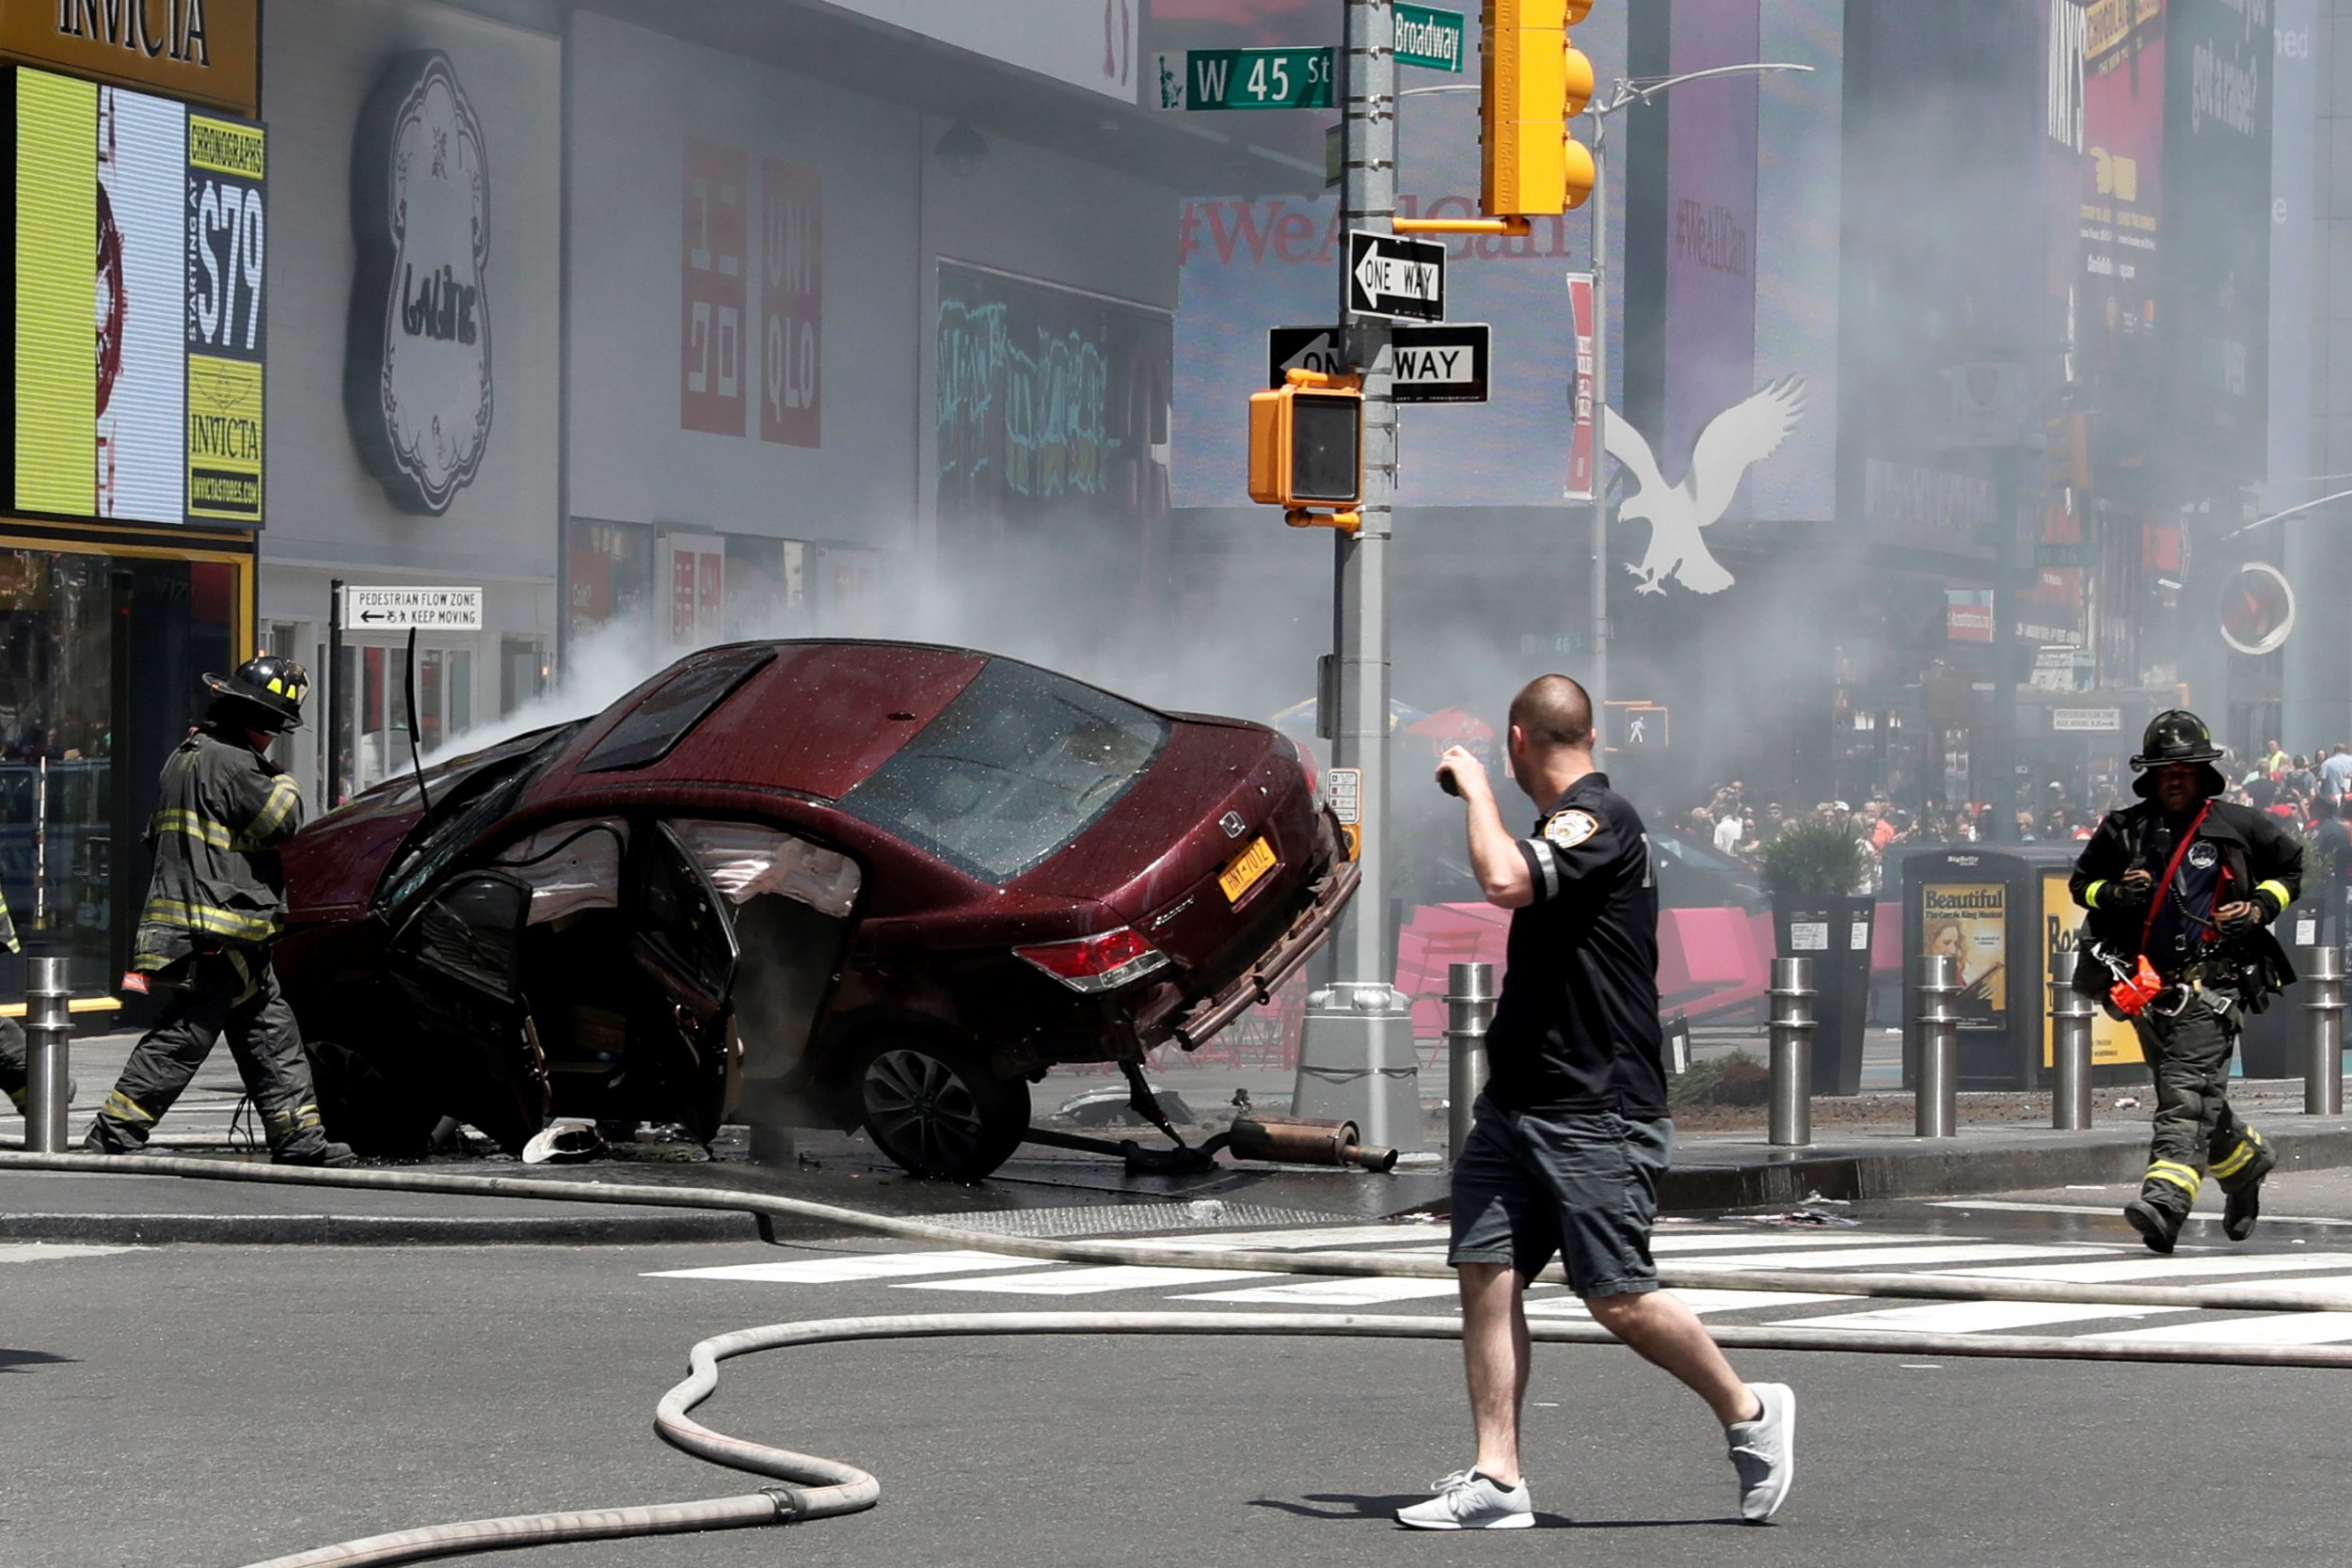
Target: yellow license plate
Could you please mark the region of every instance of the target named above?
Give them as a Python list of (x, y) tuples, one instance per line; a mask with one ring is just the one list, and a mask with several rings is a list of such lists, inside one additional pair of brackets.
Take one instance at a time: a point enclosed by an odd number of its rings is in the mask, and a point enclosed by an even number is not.
[(1257, 838), (1220, 873), (1219, 884), (1230, 903), (1235, 903), (1277, 863), (1276, 854), (1268, 841), (1263, 836)]

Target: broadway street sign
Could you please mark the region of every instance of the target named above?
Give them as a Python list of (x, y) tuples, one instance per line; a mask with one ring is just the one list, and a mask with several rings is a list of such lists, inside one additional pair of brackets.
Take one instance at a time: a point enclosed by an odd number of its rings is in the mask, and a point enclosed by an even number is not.
[(1351, 313), (1425, 321), (1441, 320), (1443, 315), (1445, 245), (1367, 230), (1350, 230), (1348, 238), (1346, 309)]
[(1459, 73), (1463, 70), (1464, 14), (1399, 1), (1393, 5), (1393, 51), (1396, 62)]
[[(1488, 401), (1490, 328), (1486, 323), (1444, 323), (1430, 325), (1401, 325), (1391, 330), (1394, 401), (1401, 404), (1481, 403)], [(1269, 386), (1280, 388), (1288, 369), (1302, 368), (1335, 374), (1345, 369), (1340, 348), (1340, 332), (1336, 327), (1287, 326), (1269, 329)]]

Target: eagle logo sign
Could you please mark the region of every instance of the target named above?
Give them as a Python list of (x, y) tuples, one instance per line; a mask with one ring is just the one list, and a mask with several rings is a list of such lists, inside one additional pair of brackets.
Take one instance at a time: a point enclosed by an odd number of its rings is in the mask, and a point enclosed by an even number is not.
[(1643, 560), (1625, 568), (1639, 580), (1637, 594), (1661, 594), (1669, 577), (1695, 594), (1712, 594), (1732, 585), (1734, 578), (1711, 554), (1700, 533), (1724, 515), (1747, 469), (1773, 454), (1794, 427), (1804, 407), (1804, 383), (1792, 375), (1774, 382), (1709, 420), (1695, 442), (1689, 471), (1680, 484), (1666, 485), (1646, 439), (1628, 421), (1611, 409), (1604, 427), (1606, 451), (1625, 467), (1634, 488), (1618, 504), (1619, 518), (1647, 521), (1652, 529)]

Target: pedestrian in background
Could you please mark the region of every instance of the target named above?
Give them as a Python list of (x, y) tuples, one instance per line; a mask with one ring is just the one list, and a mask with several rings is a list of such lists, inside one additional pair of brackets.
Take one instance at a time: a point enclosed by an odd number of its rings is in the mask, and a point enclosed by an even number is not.
[(135, 938), (133, 967), (125, 987), (167, 993), (161, 1016), (137, 1044), (86, 1136), (85, 1149), (97, 1154), (135, 1153), (190, 1081), (224, 1031), (277, 1164), (343, 1166), (355, 1163), (349, 1147), (326, 1140), (296, 1025), (273, 972), (270, 949), (283, 924), (284, 880), (278, 847), (300, 828), (304, 815), (298, 784), (265, 756), (276, 736), (298, 726), (309, 677), (290, 660), (262, 652), (227, 676), (204, 676), (215, 695), (205, 717), (166, 763), (147, 836), (156, 863)]
[(1520, 1417), (1532, 1359), (1522, 1299), (1525, 1287), (1556, 1255), (1595, 1322), (1700, 1395), (1725, 1431), (1744, 1519), (1762, 1523), (1782, 1506), (1793, 1473), (1793, 1396), (1784, 1385), (1741, 1383), (1694, 1312), (1659, 1286), (1649, 1244), (1660, 1182), (1671, 1150), (1656, 982), (1658, 895), (1643, 819), (1594, 767), (1591, 700), (1579, 683), (1555, 673), (1530, 683), (1510, 705), (1507, 749), (1511, 776), (1540, 814), (1530, 836), (1516, 839), (1503, 823), (1491, 782), (1474, 755), (1457, 746), (1438, 760), (1465, 803), (1471, 864), (1489, 903), (1512, 911), (1505, 977), (1486, 1040), (1489, 1078), (1453, 1178), (1450, 1259), (1460, 1282), (1465, 1363), (1476, 1448), (1473, 1465), (1440, 1481), (1434, 1498), (1397, 1511), (1399, 1523), (1423, 1529), (1521, 1528), (1534, 1523), (1531, 1488), (1520, 1468)]
[[(22, 1116), (26, 1112), (29, 1082), (24, 1034), (15, 1019), (0, 1015), (0, 1088)], [(0, 950), (11, 955), (20, 953), (22, 946), (4, 895), (0, 895)]]

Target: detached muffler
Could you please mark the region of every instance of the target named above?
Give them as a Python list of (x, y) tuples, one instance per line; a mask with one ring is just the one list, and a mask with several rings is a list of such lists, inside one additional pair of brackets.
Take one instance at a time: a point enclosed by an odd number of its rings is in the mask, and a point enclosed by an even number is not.
[(1235, 1119), (1222, 1140), (1237, 1158), (1267, 1162), (1335, 1166), (1358, 1166), (1375, 1172), (1390, 1171), (1399, 1157), (1395, 1148), (1360, 1145), (1358, 1125), (1350, 1121), (1264, 1115)]

